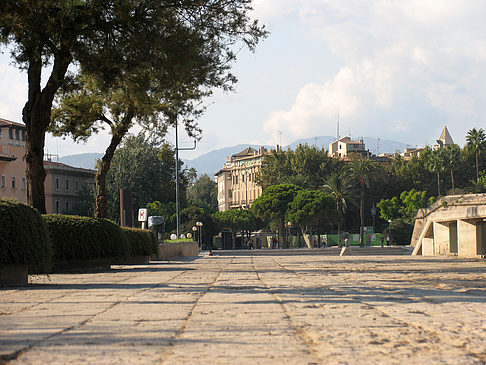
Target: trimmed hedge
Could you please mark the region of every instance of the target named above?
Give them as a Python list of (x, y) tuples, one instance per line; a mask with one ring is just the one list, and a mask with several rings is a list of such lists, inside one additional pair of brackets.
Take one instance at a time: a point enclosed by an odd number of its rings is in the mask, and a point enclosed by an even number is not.
[(8, 200), (0, 200), (0, 266), (5, 266), (11, 264), (27, 264), (30, 273), (44, 273), (49, 271), (51, 267), (53, 251), (48, 231), (40, 213), (35, 209), (24, 204)]
[(139, 228), (121, 227), (129, 243), (130, 249), (130, 254), (132, 257), (139, 256), (152, 256), (157, 254), (158, 250), (158, 244), (157, 239), (154, 233), (148, 230), (140, 229)]
[(54, 250), (54, 262), (71, 261), (76, 262), (84, 260), (88, 260), (106, 258), (127, 258), (130, 254), (130, 249), (127, 238), (120, 227), (115, 223), (106, 219), (98, 219), (86, 217), (52, 214), (43, 216), (49, 230)]

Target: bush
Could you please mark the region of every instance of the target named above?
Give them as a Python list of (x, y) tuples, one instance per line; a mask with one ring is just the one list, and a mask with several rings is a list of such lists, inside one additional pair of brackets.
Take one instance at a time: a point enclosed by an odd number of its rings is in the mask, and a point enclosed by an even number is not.
[(75, 261), (105, 258), (126, 258), (130, 255), (130, 250), (127, 239), (121, 228), (115, 223), (106, 219), (96, 219), (94, 218), (53, 214), (44, 216), (51, 238), (54, 250), (54, 261)]
[(148, 230), (147, 230), (137, 228), (121, 227), (128, 241), (130, 248), (130, 256), (149, 256), (156, 255), (158, 251), (158, 244), (157, 239), (154, 233)]
[(408, 245), (410, 244), (413, 231), (413, 225), (403, 221), (404, 220), (396, 220), (391, 222), (390, 227), (385, 230), (384, 233), (390, 233), (391, 243), (397, 245)]
[(44, 273), (49, 271), (51, 267), (53, 253), (48, 231), (41, 215), (38, 211), (24, 204), (12, 201), (0, 200), (0, 266), (12, 264), (27, 264), (30, 273)]

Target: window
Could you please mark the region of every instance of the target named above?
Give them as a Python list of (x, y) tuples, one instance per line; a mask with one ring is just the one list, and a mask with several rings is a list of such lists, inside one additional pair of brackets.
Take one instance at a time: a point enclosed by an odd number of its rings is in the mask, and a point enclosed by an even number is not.
[(66, 179), (65, 182), (65, 187), (66, 191), (69, 191), (69, 179)]
[(22, 141), (26, 141), (26, 131), (24, 130), (22, 130), (21, 135), (22, 139), (21, 137)]
[(15, 189), (16, 187), (16, 178), (14, 177), (12, 177), (11, 184), (12, 189)]
[(9, 128), (9, 139), (13, 139), (14, 138), (13, 135), (13, 128)]
[(6, 186), (6, 177), (7, 176), (3, 175), (1, 177), (1, 188), (5, 188)]
[(55, 179), (55, 189), (58, 190), (59, 190), (59, 179), (57, 176)]
[(69, 211), (70, 203), (69, 201), (66, 201), (66, 211)]
[(59, 210), (60, 202), (58, 201), (56, 201), (55, 205), (56, 203), (56, 214), (59, 214)]
[(18, 129), (16, 129), (15, 132), (15, 138), (16, 140), (20, 140), (20, 133)]
[(75, 183), (75, 191), (78, 192), (79, 190), (79, 182), (76, 178)]
[(0, 140), (2, 137), (2, 130), (0, 127)]
[(26, 178), (24, 177), (22, 177), (22, 189), (25, 190), (26, 188)]

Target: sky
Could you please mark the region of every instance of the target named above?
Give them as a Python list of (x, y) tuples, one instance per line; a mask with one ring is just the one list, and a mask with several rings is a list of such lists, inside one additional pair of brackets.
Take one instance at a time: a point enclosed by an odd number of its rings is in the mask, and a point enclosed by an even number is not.
[[(207, 112), (198, 122), (204, 133), (195, 151), (181, 151), (181, 158), (190, 159), (215, 149), (241, 144), (289, 144), (298, 139), (324, 135), (336, 136), (338, 118), (340, 136), (371, 137), (394, 140), (414, 147), (435, 143), (446, 124), (456, 144), (463, 145), (468, 129), (486, 127), (486, 2), (481, 0), (255, 0), (253, 16), (266, 26), (270, 35), (259, 44), (255, 53), (244, 50), (240, 51), (233, 70), (239, 80), (234, 93), (216, 91), (208, 104)], [(22, 108), (26, 100), (26, 77), (10, 64), (7, 52), (0, 56), (0, 117), (20, 122)], [(110, 140), (106, 132), (93, 137), (84, 145), (48, 136), (45, 152), (62, 156), (87, 152), (103, 152)], [(181, 132), (180, 145), (190, 147), (193, 142)], [(174, 132), (170, 131), (166, 139), (174, 143)]]

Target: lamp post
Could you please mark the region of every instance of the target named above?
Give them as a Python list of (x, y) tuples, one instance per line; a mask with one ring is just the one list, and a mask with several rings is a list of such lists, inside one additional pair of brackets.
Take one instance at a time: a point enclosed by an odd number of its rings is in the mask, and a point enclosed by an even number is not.
[(193, 225), (192, 230), (194, 233), (194, 240), (196, 237), (196, 232), (198, 229), (195, 225), (194, 227)]
[(373, 219), (373, 233), (375, 233), (375, 216), (377, 211), (375, 205), (373, 205), (370, 210), (371, 210), (371, 214)]
[(392, 220), (390, 218), (388, 221), (389, 225), (388, 228), (387, 241), (387, 245), (388, 247), (391, 243), (391, 224)]
[(202, 250), (202, 229), (203, 223), (199, 221), (195, 223), (197, 224), (196, 225), (198, 230), (198, 243), (201, 250)]

